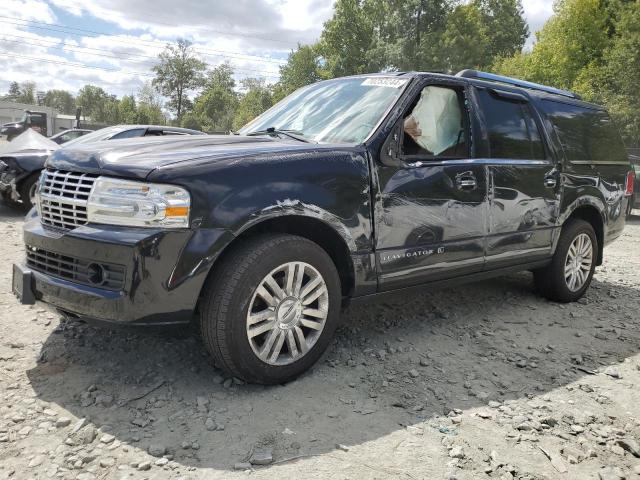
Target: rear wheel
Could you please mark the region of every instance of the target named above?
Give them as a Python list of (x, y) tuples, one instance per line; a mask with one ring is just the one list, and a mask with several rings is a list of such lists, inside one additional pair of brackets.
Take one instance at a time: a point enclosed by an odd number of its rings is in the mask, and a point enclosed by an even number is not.
[(583, 220), (571, 219), (564, 225), (552, 262), (548, 267), (535, 271), (534, 276), (537, 289), (546, 297), (552, 300), (562, 302), (570, 302), (575, 301), (582, 297), (590, 285), (596, 265), (598, 247), (597, 238), (591, 224)]
[(245, 241), (228, 254), (215, 269), (203, 293), (200, 322), (203, 339), (216, 364), (232, 375), (252, 383), (275, 384), (290, 381), (311, 367), (327, 348), (337, 326), (341, 301), (340, 279), (333, 261), (322, 248), (305, 238), (281, 234), (269, 234)]

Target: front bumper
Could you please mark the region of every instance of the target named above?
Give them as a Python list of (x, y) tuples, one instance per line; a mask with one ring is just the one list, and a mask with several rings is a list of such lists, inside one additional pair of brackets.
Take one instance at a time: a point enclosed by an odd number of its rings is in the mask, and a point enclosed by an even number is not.
[(88, 261), (100, 264), (122, 265), (125, 269), (123, 287), (116, 290), (80, 283), (73, 278), (62, 278), (58, 271), (23, 263), (21, 268), (14, 268), (14, 292), (16, 288), (15, 276), (25, 271), (22, 293), (15, 292), (25, 304), (31, 295), (36, 299), (75, 316), (110, 322), (146, 324), (188, 323), (193, 317), (201, 290), (213, 261), (233, 237), (228, 231), (216, 229), (178, 230), (172, 231), (151, 229), (88, 225), (64, 233), (43, 227), (34, 209), (24, 225), (24, 241), (29, 248), (47, 251), (66, 259), (78, 258), (84, 266)]

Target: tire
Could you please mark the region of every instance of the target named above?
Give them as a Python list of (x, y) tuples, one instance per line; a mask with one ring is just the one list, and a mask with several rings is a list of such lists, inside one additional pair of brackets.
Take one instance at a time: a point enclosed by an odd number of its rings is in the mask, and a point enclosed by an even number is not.
[[(341, 288), (339, 275), (333, 261), (321, 247), (305, 238), (284, 234), (267, 234), (243, 241), (213, 267), (213, 271), (204, 288), (201, 300), (200, 327), (203, 340), (216, 365), (228, 373), (249, 383), (280, 384), (293, 380), (311, 367), (320, 357), (328, 346), (338, 325), (341, 301)], [(278, 295), (272, 284), (264, 283), (269, 275), (281, 290)], [(320, 291), (320, 295), (305, 306), (299, 299), (309, 300)], [(308, 316), (312, 312), (316, 315), (326, 314), (324, 320)], [(273, 359), (279, 344), (281, 352)], [(271, 304), (264, 299), (272, 295)], [(293, 279), (289, 288), (287, 281), (289, 277)], [(297, 289), (298, 276), (302, 286)], [(262, 328), (264, 333), (254, 335)], [(262, 294), (261, 285), (267, 292)], [(307, 293), (305, 287), (311, 288)]]
[(37, 186), (37, 183), (41, 172), (35, 172), (26, 178), (21, 184), (18, 189), (18, 192), (24, 209), (29, 210), (34, 206), (33, 201), (32, 194), (35, 193), (34, 190)]
[[(534, 272), (534, 278), (537, 289), (543, 296), (551, 300), (566, 303), (576, 301), (581, 298), (589, 287), (595, 270), (598, 252), (598, 242), (593, 227), (588, 222), (577, 219), (569, 219), (563, 228), (551, 264)], [(583, 245), (587, 245), (590, 241), (590, 259), (588, 260), (586, 254), (582, 256), (579, 251), (580, 239), (584, 241)], [(573, 245), (573, 252), (577, 252), (575, 262), (576, 269), (571, 268), (570, 252)], [(571, 273), (578, 269), (579, 264), (580, 275), (576, 276)], [(587, 251), (583, 246), (583, 253)]]

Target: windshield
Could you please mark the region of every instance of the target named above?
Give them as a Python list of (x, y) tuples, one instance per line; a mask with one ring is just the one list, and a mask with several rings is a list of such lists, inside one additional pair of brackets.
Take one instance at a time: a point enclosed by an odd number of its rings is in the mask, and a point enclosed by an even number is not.
[(123, 126), (113, 126), (100, 129), (69, 141), (63, 144), (65, 148), (71, 145), (76, 145), (94, 142), (95, 141), (105, 140), (110, 138), (117, 133), (127, 129), (129, 127)]
[(245, 126), (237, 133), (244, 135), (255, 132), (261, 132), (271, 128), (278, 130), (289, 130), (318, 143), (361, 143), (369, 136), (385, 113), (399, 97), (408, 79), (393, 77), (354, 77), (343, 79), (326, 81), (302, 88), (290, 95)]

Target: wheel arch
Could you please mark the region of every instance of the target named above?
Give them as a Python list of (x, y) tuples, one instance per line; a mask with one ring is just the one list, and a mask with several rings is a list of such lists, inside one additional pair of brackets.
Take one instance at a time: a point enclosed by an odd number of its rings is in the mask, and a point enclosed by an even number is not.
[(225, 258), (232, 253), (237, 245), (244, 240), (266, 233), (285, 233), (305, 238), (317, 244), (327, 253), (334, 263), (338, 272), (341, 282), (342, 296), (347, 297), (351, 295), (355, 286), (355, 280), (354, 267), (348, 242), (332, 225), (319, 218), (303, 215), (288, 214), (265, 218), (246, 226), (235, 234), (235, 238), (225, 246), (210, 267), (204, 286), (218, 264)]

